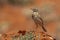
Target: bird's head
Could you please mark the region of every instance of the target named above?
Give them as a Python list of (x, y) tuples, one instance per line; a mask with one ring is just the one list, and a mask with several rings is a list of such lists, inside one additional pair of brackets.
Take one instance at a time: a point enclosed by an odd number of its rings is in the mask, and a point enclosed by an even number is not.
[(38, 12), (38, 9), (37, 8), (33, 8), (32, 11), (34, 12)]

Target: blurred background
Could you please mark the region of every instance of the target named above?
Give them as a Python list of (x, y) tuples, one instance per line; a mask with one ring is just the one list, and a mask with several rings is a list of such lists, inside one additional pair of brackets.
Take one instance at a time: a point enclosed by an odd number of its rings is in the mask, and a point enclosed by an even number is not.
[[(59, 32), (60, 28), (60, 0), (0, 0), (0, 34), (8, 33), (7, 34), (18, 32), (16, 31), (20, 30), (24, 30), (28, 31), (32, 30), (30, 31), (35, 30), (35, 26), (36, 26), (34, 22), (31, 17), (32, 13), (31, 8), (37, 8), (39, 10), (39, 14), (40, 14), (44, 21), (45, 27), (46, 28), (48, 32), (46, 32), (54, 37), (58, 36), (59, 38), (60, 36), (56, 35), (59, 34), (60, 34)], [(41, 30), (43, 29), (39, 29), (38, 27), (37, 31), (40, 30)], [(58, 31), (58, 29), (59, 29), (59, 30)], [(9, 39), (8, 38), (8, 40), (9, 40)]]

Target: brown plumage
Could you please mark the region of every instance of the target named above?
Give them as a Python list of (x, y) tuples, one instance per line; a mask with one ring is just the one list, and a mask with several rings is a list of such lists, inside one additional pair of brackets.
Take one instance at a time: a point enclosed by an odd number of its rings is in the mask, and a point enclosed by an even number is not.
[[(39, 12), (38, 11), (37, 9), (33, 9), (32, 19), (33, 19), (36, 25), (37, 28), (39, 24), (46, 33), (48, 31), (44, 28), (44, 24), (43, 19), (38, 15), (40, 14), (37, 15), (35, 14)], [(35, 13), (33, 12), (37, 12)]]

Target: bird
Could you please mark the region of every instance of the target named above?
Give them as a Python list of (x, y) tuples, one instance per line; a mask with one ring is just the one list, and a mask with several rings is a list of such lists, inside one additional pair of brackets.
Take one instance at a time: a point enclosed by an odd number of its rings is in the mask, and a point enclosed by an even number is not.
[(48, 31), (44, 28), (44, 22), (39, 13), (38, 9), (36, 8), (32, 9), (33, 13), (32, 14), (32, 18), (34, 21), (36, 25), (37, 28), (38, 26), (39, 25), (40, 25), (45, 33), (46, 32)]

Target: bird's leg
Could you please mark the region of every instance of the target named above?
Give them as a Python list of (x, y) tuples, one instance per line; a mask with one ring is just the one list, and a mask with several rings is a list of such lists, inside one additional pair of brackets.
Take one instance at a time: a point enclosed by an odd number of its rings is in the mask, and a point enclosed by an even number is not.
[(36, 26), (36, 28), (38, 28), (38, 24), (36, 20), (34, 20), (34, 22)]

